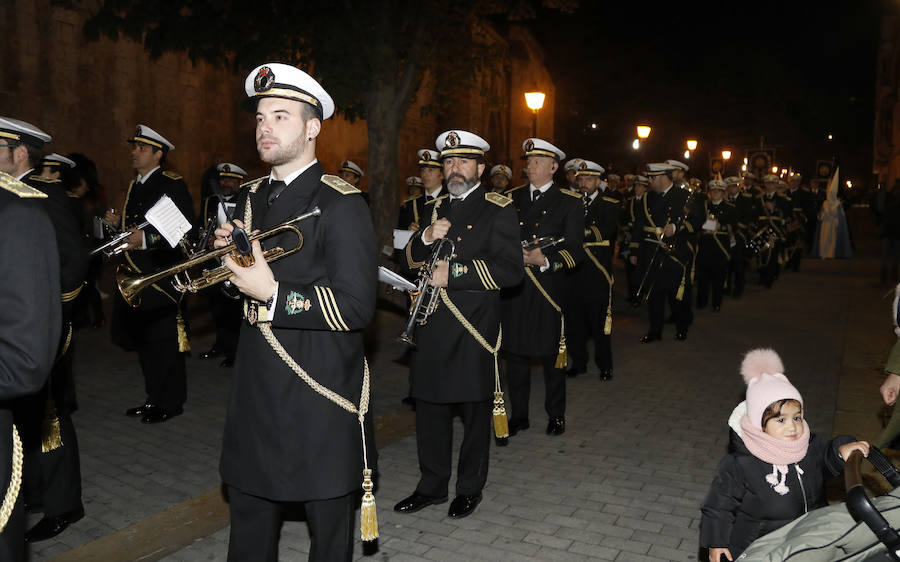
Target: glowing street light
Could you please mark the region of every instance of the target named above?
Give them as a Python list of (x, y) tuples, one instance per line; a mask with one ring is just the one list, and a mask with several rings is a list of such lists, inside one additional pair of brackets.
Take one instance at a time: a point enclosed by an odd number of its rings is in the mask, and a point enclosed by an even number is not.
[(596, 123), (591, 123), (591, 129), (597, 129), (597, 127), (598, 127)]
[(632, 147), (634, 150), (638, 150), (640, 147), (640, 140), (638, 139), (634, 139), (632, 143)]
[(684, 157), (685, 159), (689, 159), (691, 155), (691, 151), (690, 150), (686, 150), (684, 153)]
[(746, 172), (747, 170), (747, 164), (742, 164), (741, 169), (742, 172)]
[(545, 93), (537, 91), (533, 91), (531, 92), (527, 92), (523, 95), (525, 95), (526, 104), (528, 108), (535, 112), (539, 111), (543, 106), (546, 97)]
[(777, 166), (773, 166), (771, 171), (772, 171), (773, 174), (776, 174), (778, 172), (778, 168)]
[(636, 130), (638, 138), (642, 140), (647, 139), (650, 135), (651, 131), (651, 127), (647, 125), (637, 125)]
[(691, 139), (686, 141), (686, 147), (688, 151), (692, 151), (696, 149), (698, 145), (698, 141), (696, 140)]
[(728, 159), (729, 161), (733, 153), (729, 150), (723, 150), (721, 153), (723, 159), (727, 161)]
[(847, 180), (846, 183), (848, 189), (851, 188), (852, 188), (852, 182), (851, 180)]

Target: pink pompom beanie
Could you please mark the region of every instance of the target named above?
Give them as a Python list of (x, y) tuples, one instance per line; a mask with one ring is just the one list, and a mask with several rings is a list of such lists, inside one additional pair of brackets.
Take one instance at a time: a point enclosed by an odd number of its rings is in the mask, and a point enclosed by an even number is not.
[(762, 416), (767, 407), (777, 401), (785, 399), (797, 400), (802, 406), (803, 401), (799, 392), (790, 382), (784, 374), (784, 367), (778, 354), (773, 349), (754, 349), (747, 353), (741, 364), (741, 373), (747, 385), (746, 397), (747, 415), (748, 419), (754, 426), (762, 429)]

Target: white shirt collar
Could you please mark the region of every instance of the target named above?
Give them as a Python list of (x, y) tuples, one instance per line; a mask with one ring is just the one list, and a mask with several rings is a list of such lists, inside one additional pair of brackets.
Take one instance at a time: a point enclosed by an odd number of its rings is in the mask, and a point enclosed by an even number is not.
[(16, 178), (17, 179), (21, 181), (22, 180), (27, 177), (35, 171), (35, 168), (31, 168)]
[(471, 188), (459, 196), (455, 196), (451, 195), (449, 200), (458, 200), (462, 201), (471, 193), (480, 186), (480, 183), (481, 182), (477, 183)]
[[(300, 175), (308, 169), (314, 164), (317, 163), (317, 159), (315, 157), (311, 162), (299, 169), (293, 172), (281, 180), (287, 185), (289, 185)], [(278, 181), (278, 179), (274, 177), (274, 171), (270, 171), (269, 182)]]
[(552, 184), (552, 180), (539, 188), (535, 187), (534, 184), (529, 184), (530, 186), (530, 192), (533, 196), (534, 191), (540, 191), (543, 195), (547, 191)]
[(598, 197), (600, 193), (600, 189), (597, 189), (586, 198), (588, 198), (590, 202), (592, 202)]
[(156, 166), (156, 167), (146, 174), (147, 175), (142, 176), (139, 174), (137, 175), (136, 182), (137, 183), (143, 184), (149, 176), (150, 177), (156, 170), (160, 169), (160, 166)]
[(426, 190), (424, 190), (427, 198), (434, 198), (438, 195), (443, 187), (443, 185), (439, 185), (434, 191), (430, 192)]
[(667, 189), (662, 192), (661, 193), (662, 196), (664, 196), (674, 187), (674, 183), (672, 184), (670, 184), (670, 185)]

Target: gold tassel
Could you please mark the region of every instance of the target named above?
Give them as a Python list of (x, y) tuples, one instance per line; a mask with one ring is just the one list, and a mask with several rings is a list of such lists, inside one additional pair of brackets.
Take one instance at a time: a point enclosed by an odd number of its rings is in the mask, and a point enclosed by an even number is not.
[(177, 328), (178, 348), (179, 352), (189, 352), (191, 349), (183, 318), (179, 309), (176, 317), (177, 323)]
[(678, 301), (682, 301), (683, 299), (685, 287), (685, 275), (683, 274), (680, 284), (676, 294), (676, 300)]
[(502, 392), (495, 392), (494, 395), (493, 420), (493, 424), (496, 438), (501, 439), (509, 437), (508, 420), (505, 408)]
[(559, 343), (558, 354), (555, 365), (555, 368), (560, 369), (565, 369), (567, 365), (567, 352), (565, 335), (564, 330), (564, 315), (561, 315), (561, 333)]
[(47, 453), (63, 446), (60, 429), (60, 424), (59, 420), (52, 396), (48, 396), (44, 419), (42, 421), (42, 452)]
[(372, 470), (367, 468), (363, 472), (364, 480), (362, 486), (364, 493), (361, 504), (361, 524), (360, 522), (361, 538), (364, 541), (372, 541), (378, 538), (378, 526), (375, 499), (373, 492)]
[(604, 326), (604, 335), (611, 335), (612, 322), (611, 303), (607, 308), (606, 318)]

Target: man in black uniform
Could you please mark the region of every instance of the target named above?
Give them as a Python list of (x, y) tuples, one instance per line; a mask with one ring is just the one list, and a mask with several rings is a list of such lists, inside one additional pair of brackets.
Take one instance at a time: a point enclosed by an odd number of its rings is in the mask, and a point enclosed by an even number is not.
[[(226, 368), (233, 367), (236, 352), (241, 319), (241, 300), (229, 296), (218, 285), (205, 290), (216, 332), (216, 338), (211, 350), (200, 354), (200, 359), (211, 359), (224, 356), (219, 366)], [(215, 228), (230, 220), (234, 215), (240, 185), (248, 174), (245, 170), (233, 163), (219, 163), (217, 169), (218, 193), (213, 193), (204, 202), (202, 213), (201, 236), (209, 232), (210, 224)], [(210, 245), (214, 240), (211, 236), (209, 240)], [(211, 264), (212, 268), (219, 264)]]
[(436, 199), (447, 192), (443, 189), (443, 177), (438, 151), (422, 149), (417, 152), (419, 170), (422, 183), (422, 193), (405, 200), (400, 210), (397, 228), (414, 232), (419, 230), (421, 222), (430, 223), (430, 217)]
[[(160, 282), (140, 294), (140, 306), (133, 308), (119, 295), (115, 297), (111, 327), (113, 341), (127, 350), (137, 350), (145, 383), (146, 398), (143, 404), (126, 410), (127, 416), (140, 418), (144, 424), (161, 423), (182, 413), (187, 391), (184, 354), (189, 348), (181, 303), (183, 295), (172, 288), (170, 283)], [(144, 215), (163, 195), (168, 196), (190, 223), (195, 223), (191, 197), (181, 175), (161, 169), (165, 158), (174, 145), (147, 125), (138, 125), (135, 135), (126, 141), (131, 144), (132, 165), (138, 175), (129, 186), (121, 216), (112, 210), (106, 212), (106, 221), (110, 224), (121, 224), (121, 229), (132, 232), (124, 252), (124, 261), (137, 273), (148, 274), (185, 260), (179, 248), (174, 250), (154, 227), (136, 228), (145, 220)]]
[(512, 175), (512, 171), (508, 166), (501, 164), (497, 164), (491, 168), (490, 175), (491, 186), (490, 190), (496, 193), (504, 193), (509, 187)]
[(566, 371), (568, 376), (576, 376), (587, 371), (587, 340), (591, 337), (594, 341), (594, 361), (600, 371), (600, 381), (606, 381), (612, 379), (612, 356), (611, 345), (613, 278), (612, 259), (618, 232), (618, 221), (621, 206), (616, 193), (603, 184), (604, 168), (595, 162), (582, 160), (579, 165), (576, 181), (582, 194), (584, 209), (584, 248), (587, 259), (572, 272), (570, 297), (566, 309), (567, 347), (573, 363)]
[(506, 353), (512, 415), (509, 421), (510, 436), (529, 427), (529, 405), (531, 382), (531, 357), (539, 357), (542, 361), (545, 383), (545, 409), (549, 417), (547, 434), (560, 435), (565, 431), (566, 354), (563, 311), (565, 291), (569, 288), (565, 273), (572, 270), (584, 259), (583, 238), (584, 212), (580, 194), (559, 187), (552, 178), (565, 154), (547, 141), (531, 138), (522, 143), (530, 183), (506, 192), (512, 199), (519, 217), (520, 235), (523, 244), (541, 238), (549, 237), (558, 243), (539, 249), (523, 249), (526, 277), (521, 284), (503, 292), (503, 325), (505, 329), (502, 348)]
[[(377, 249), (369, 211), (358, 190), (335, 176), (325, 175), (316, 157), (316, 141), (324, 121), (334, 113), (333, 100), (314, 79), (294, 66), (269, 62), (254, 69), (245, 80), (246, 108), (255, 112), (257, 149), (262, 161), (273, 166), (270, 175), (246, 184), (234, 224), (265, 231), (319, 207), (321, 214), (298, 223), (305, 239), (301, 251), (270, 264), (265, 262), (259, 242), (253, 242), (254, 265), (242, 268), (229, 256), (224, 261), (234, 274), (231, 282), (244, 294), (246, 322), (242, 325), (225, 426), (220, 472), (227, 487), (231, 517), (228, 561), (276, 561), (283, 508), (287, 502), (303, 502), (311, 538), (310, 561), (352, 560), (353, 512), (364, 475), (363, 515), (365, 523), (375, 506), (370, 487), (376, 452), (368, 410), (369, 373), (364, 356), (362, 331), (374, 315), (377, 278)], [(297, 237), (287, 232), (265, 240), (267, 246), (293, 247)], [(225, 247), (233, 230), (228, 222), (216, 231), (216, 247)], [(364, 539), (374, 538), (365, 524)]]
[(767, 288), (771, 288), (778, 277), (780, 272), (780, 258), (783, 251), (786, 239), (785, 232), (785, 217), (790, 211), (790, 204), (785, 198), (777, 193), (779, 177), (774, 174), (768, 174), (763, 177), (764, 191), (756, 199), (754, 216), (757, 232), (765, 228), (770, 228), (773, 235), (771, 244), (759, 252), (758, 256), (759, 282)]
[(649, 291), (649, 331), (641, 340), (642, 344), (661, 339), (664, 317), (665, 303), (670, 301), (676, 328), (675, 340), (686, 340), (690, 317), (690, 305), (686, 296), (690, 288), (690, 269), (693, 256), (689, 243), (703, 221), (702, 211), (689, 204), (690, 194), (688, 190), (673, 185), (671, 174), (675, 166), (665, 163), (652, 163), (647, 165), (647, 175), (650, 179), (650, 191), (646, 194), (632, 233), (632, 240), (641, 240), (640, 255), (643, 261), (639, 264), (635, 255), (629, 259), (638, 267), (644, 283), (643, 291)]
[[(62, 334), (56, 359), (46, 385), (37, 394), (16, 401), (15, 418), (21, 432), (25, 455), (24, 491), (26, 504), (44, 510), (43, 519), (26, 533), (26, 541), (44, 540), (59, 534), (71, 523), (82, 518), (84, 513), (81, 497), (81, 483), (78, 447), (71, 415), (75, 408), (75, 390), (71, 363), (72, 313), (73, 301), (81, 291), (87, 270), (87, 254), (81, 240), (76, 199), (69, 197), (62, 181), (38, 175), (35, 170), (44, 163), (40, 150), (51, 137), (32, 125), (14, 119), (0, 118), (0, 134), (21, 136), (17, 147), (2, 151), (11, 157), (0, 165), (0, 169), (45, 194), (40, 200), (53, 224), (59, 263), (60, 285), (57, 289), (62, 303)], [(54, 162), (61, 161), (53, 159), (46, 167), (55, 167)]]
[(731, 257), (729, 261), (726, 276), (726, 282), (727, 292), (734, 298), (741, 298), (745, 287), (746, 271), (746, 262), (748, 258), (747, 244), (751, 236), (750, 227), (755, 223), (754, 212), (754, 196), (741, 189), (741, 179), (735, 176), (725, 177), (726, 189), (726, 201), (735, 206), (735, 221), (733, 227), (733, 232), (735, 245), (730, 250)]
[[(38, 392), (46, 381), (58, 351), (62, 320), (61, 315), (59, 261), (53, 225), (45, 209), (37, 201), (47, 197), (44, 193), (27, 185), (8, 174), (0, 172), (0, 257), (5, 265), (0, 270), (0, 284), (3, 288), (0, 310), (0, 498), (4, 498), (0, 518), (0, 560), (18, 562), (25, 561), (25, 543), (24, 536), (26, 521), (22, 491), (6, 499), (10, 487), (17, 488), (21, 483), (22, 445), (13, 423), (13, 402)], [(25, 155), (16, 153), (31, 133), (0, 131), (0, 170), (6, 169), (10, 162)]]
[(722, 180), (714, 179), (708, 182), (709, 196), (702, 204), (703, 212), (706, 219), (702, 225), (698, 244), (697, 267), (698, 286), (697, 299), (697, 309), (703, 309), (707, 305), (711, 291), (713, 311), (719, 312), (721, 308), (728, 264), (731, 259), (731, 253), (736, 246), (734, 230), (736, 223), (736, 208), (725, 200), (726, 183)]
[[(632, 239), (632, 230), (643, 207), (643, 200), (649, 185), (649, 180), (646, 176), (627, 174), (626, 179), (631, 175), (630, 182), (631, 193), (624, 202), (620, 223), (623, 234), (620, 253), (625, 263), (625, 268), (628, 284), (629, 303), (636, 309), (640, 304), (638, 292), (640, 287), (641, 279), (636, 263), (642, 261), (639, 256), (641, 239)], [(635, 256), (637, 260), (630, 260), (631, 256)]]
[(500, 289), (519, 283), (524, 273), (516, 215), (508, 198), (486, 190), (479, 179), (484, 170), (484, 153), (490, 149), (489, 144), (473, 133), (454, 129), (438, 136), (436, 146), (440, 148), (444, 175), (450, 195), (436, 202), (434, 217), (424, 218), (430, 225), (410, 240), (407, 253), (410, 269), (417, 269), (430, 261), (437, 244), (454, 248), (446, 260), (440, 260), (432, 274), (431, 285), (439, 292), (441, 301), (426, 323), (417, 328), (415, 334), (416, 348), (412, 363), (412, 395), (416, 401), (416, 438), (421, 477), (414, 493), (397, 504), (394, 511), (409, 513), (446, 501), (452, 464), (452, 425), (455, 411), (461, 414), (464, 431), (457, 474), (456, 495), (447, 514), (455, 518), (469, 516), (481, 500), (481, 492), (487, 477), (493, 392), (499, 391), (498, 348), (500, 341)]

